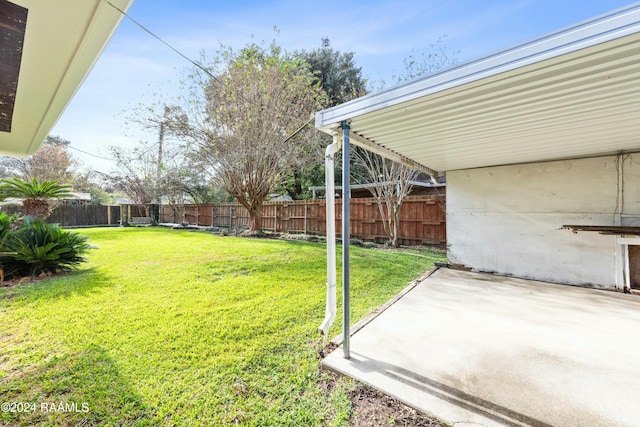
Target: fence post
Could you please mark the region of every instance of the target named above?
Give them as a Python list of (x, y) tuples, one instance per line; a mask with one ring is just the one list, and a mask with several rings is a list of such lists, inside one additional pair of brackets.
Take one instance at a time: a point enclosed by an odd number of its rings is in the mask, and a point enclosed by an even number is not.
[(211, 205), (211, 227), (214, 227), (214, 205)]
[(155, 203), (150, 205), (151, 220), (151, 224), (155, 226), (159, 225), (160, 221), (160, 205)]
[(129, 221), (130, 215), (129, 217), (130, 210), (130, 206), (128, 205), (123, 205), (125, 206), (121, 206), (121, 225), (123, 226), (127, 226), (129, 225)]
[(304, 233), (306, 236), (307, 232), (307, 223), (308, 209), (308, 205), (305, 201), (304, 208)]
[(277, 224), (278, 220), (277, 219), (278, 205), (274, 205), (274, 233), (277, 233)]

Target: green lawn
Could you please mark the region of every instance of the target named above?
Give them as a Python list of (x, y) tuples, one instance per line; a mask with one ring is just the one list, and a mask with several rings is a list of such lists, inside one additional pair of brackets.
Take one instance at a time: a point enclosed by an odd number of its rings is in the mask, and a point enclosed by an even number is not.
[[(74, 274), (11, 288), (0, 288), (0, 402), (38, 404), (21, 413), (0, 411), (0, 425), (237, 425), (346, 425), (349, 416), (348, 381), (341, 379), (335, 388), (327, 389), (328, 374), (319, 370), (321, 337), (316, 331), (324, 315), (326, 271), (324, 244), (214, 236), (209, 234), (153, 228), (82, 230), (98, 248), (91, 251), (88, 262)], [(444, 260), (444, 254), (425, 251), (397, 251), (352, 248), (352, 322), (378, 307), (437, 261)], [(65, 411), (43, 411), (39, 404), (69, 404)], [(340, 333), (338, 321), (332, 333)]]

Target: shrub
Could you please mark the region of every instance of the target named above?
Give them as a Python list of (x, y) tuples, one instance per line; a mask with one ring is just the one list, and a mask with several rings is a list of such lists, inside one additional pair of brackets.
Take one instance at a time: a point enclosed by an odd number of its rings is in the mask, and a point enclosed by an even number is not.
[(8, 215), (8, 214), (4, 212), (0, 212), (0, 245), (6, 238), (10, 231), (16, 228), (19, 223), (21, 219), (17, 214)]
[[(34, 276), (44, 273), (70, 270), (86, 260), (83, 256), (89, 248), (88, 239), (84, 236), (61, 229), (58, 225), (48, 224), (39, 219), (34, 220), (30, 217), (25, 217), (23, 223), (17, 230), (8, 232), (2, 243), (2, 253), (0, 257), (0, 263), (4, 269), (7, 276)], [(4, 220), (0, 220), (1, 227), (5, 224)]]
[(295, 240), (313, 242), (317, 242), (321, 241), (321, 236), (306, 234), (286, 234), (283, 238), (290, 240)]
[(293, 240), (298, 240), (302, 241), (306, 240), (306, 235), (302, 234), (286, 234), (285, 237), (286, 239)]
[(351, 238), (350, 240), (350, 244), (354, 246), (363, 246), (363, 241), (361, 239), (355, 238)]

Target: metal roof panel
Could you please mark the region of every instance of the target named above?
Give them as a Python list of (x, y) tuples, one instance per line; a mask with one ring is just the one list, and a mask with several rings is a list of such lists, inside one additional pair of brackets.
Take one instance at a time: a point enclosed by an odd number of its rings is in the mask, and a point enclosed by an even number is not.
[(494, 54), (319, 112), (315, 123), (321, 130), (330, 131), (342, 121), (349, 121), (352, 131), (385, 148), (438, 171), (588, 156), (640, 149), (640, 2), (624, 8)]

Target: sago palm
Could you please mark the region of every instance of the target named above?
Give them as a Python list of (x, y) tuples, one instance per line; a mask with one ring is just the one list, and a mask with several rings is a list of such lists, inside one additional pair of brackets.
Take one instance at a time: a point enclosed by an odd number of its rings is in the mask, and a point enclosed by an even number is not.
[(70, 191), (70, 186), (64, 184), (60, 184), (56, 181), (48, 181), (38, 182), (35, 178), (30, 181), (26, 181), (18, 178), (5, 178), (0, 181), (0, 199), (3, 200), (10, 197), (23, 199), (24, 214), (36, 218), (46, 219), (52, 211), (50, 199), (58, 199), (71, 196)]

